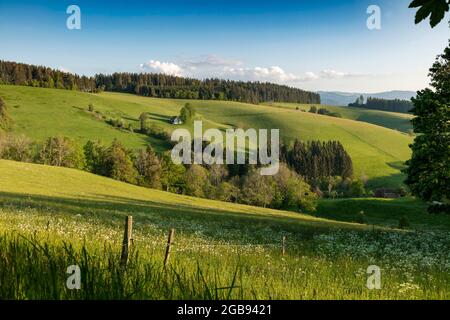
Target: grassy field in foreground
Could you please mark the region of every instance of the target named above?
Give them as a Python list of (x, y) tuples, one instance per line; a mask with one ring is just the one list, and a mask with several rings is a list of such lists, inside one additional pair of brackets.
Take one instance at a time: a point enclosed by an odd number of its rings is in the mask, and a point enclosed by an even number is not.
[[(323, 219), (307, 215), (192, 198), (137, 187), (75, 170), (14, 162), (1, 160), (0, 166), (0, 299), (110, 299), (389, 299), (450, 299), (450, 257), (446, 249), (450, 240), (448, 232), (429, 231), (409, 232)], [(123, 218), (128, 215), (134, 216), (134, 246), (132, 258), (126, 270), (118, 264), (123, 228)], [(82, 290), (70, 291), (65, 286), (67, 266), (78, 264), (82, 271)], [(366, 268), (374, 263), (382, 269), (382, 290), (368, 290)], [(168, 228), (176, 228), (175, 242), (169, 268), (163, 272), (162, 264)], [(287, 237), (286, 255), (281, 255), (280, 241), (283, 236)]]
[(369, 186), (373, 188), (382, 186), (389, 187), (398, 187), (405, 178), (400, 172), (402, 165), (410, 156), (410, 150), (408, 146), (412, 141), (411, 137), (397, 131), (363, 122), (336, 118), (301, 112), (291, 109), (222, 101), (208, 101), (156, 99), (126, 94), (112, 93), (93, 94), (61, 90), (0, 85), (0, 94), (6, 101), (15, 124), (13, 129), (14, 133), (23, 133), (36, 140), (41, 140), (49, 136), (64, 135), (82, 142), (99, 139), (107, 143), (116, 138), (131, 148), (138, 148), (150, 143), (158, 150), (166, 150), (167, 146), (160, 140), (135, 133), (126, 132), (113, 128), (87, 111), (88, 105), (93, 104), (95, 109), (107, 117), (121, 119), (130, 124), (135, 128), (139, 127), (138, 116), (145, 111), (149, 116), (149, 124), (156, 124), (169, 132), (179, 127), (170, 124), (169, 118), (178, 114), (181, 108), (186, 102), (190, 102), (196, 108), (199, 115), (204, 121), (204, 128), (214, 127), (221, 129), (232, 127), (263, 129), (280, 129), (280, 135), (286, 141), (291, 142), (295, 139), (308, 140), (340, 140), (353, 159), (356, 177), (365, 176), (369, 178)]

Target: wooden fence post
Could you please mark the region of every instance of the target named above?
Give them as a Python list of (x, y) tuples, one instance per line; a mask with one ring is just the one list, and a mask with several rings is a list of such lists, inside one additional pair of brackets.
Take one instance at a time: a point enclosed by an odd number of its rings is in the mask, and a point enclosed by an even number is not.
[(283, 236), (282, 239), (282, 254), (284, 257), (285, 253), (286, 237), (287, 236)]
[(168, 263), (170, 258), (171, 248), (172, 242), (173, 244), (174, 234), (175, 230), (174, 229), (170, 229), (168, 238), (168, 242), (167, 243), (165, 256), (164, 263), (164, 267), (165, 269)]
[(132, 231), (133, 217), (131, 216), (127, 216), (125, 222), (124, 234), (122, 247), (121, 260), (121, 265), (126, 266), (128, 262), (129, 254), (131, 246), (132, 236)]

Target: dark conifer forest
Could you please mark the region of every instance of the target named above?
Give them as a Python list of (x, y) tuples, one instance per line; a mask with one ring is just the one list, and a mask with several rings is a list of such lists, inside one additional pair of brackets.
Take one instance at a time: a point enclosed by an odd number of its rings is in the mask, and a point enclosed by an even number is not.
[(409, 113), (413, 107), (413, 103), (409, 100), (405, 100), (395, 99), (391, 100), (378, 98), (368, 97), (366, 103), (364, 103), (364, 98), (362, 96), (357, 99), (355, 103), (350, 103), (348, 107), (358, 107), (370, 109), (374, 110), (378, 110), (392, 112), (405, 113)]
[(263, 102), (283, 102), (320, 104), (320, 94), (286, 86), (263, 82), (249, 82), (215, 79), (209, 79), (201, 80), (160, 74), (138, 73), (115, 73), (111, 75), (98, 74), (93, 77), (87, 77), (52, 69), (47, 67), (4, 61), (0, 61), (0, 83), (29, 86), (95, 92), (108, 91), (115, 92), (130, 93), (148, 97), (180, 99), (221, 100), (243, 102), (257, 104)]

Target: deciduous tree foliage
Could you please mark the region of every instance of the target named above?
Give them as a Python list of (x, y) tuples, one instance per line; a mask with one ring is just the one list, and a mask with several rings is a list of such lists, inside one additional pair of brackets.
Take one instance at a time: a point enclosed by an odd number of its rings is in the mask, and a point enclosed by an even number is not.
[(184, 175), (187, 169), (182, 165), (173, 163), (172, 158), (171, 160), (170, 154), (164, 153), (161, 158), (162, 170), (161, 181), (163, 190), (175, 193), (182, 193), (185, 188), (185, 182)]
[(208, 195), (209, 187), (210, 189), (209, 178), (209, 172), (205, 168), (200, 165), (195, 165), (195, 164), (188, 167), (186, 171), (184, 179), (185, 179), (185, 194), (191, 196), (197, 197), (204, 198)]
[(0, 98), (0, 130), (8, 130), (11, 124), (11, 120), (8, 114), (8, 112), (6, 104), (2, 98), (1, 96)]
[(5, 159), (23, 162), (32, 162), (34, 157), (33, 152), (34, 143), (27, 137), (23, 135), (16, 136), (10, 133), (2, 133), (0, 130), (0, 158)]
[(413, 0), (409, 6), (411, 8), (419, 8), (416, 14), (415, 19), (415, 23), (417, 24), (424, 20), (430, 15), (430, 23), (431, 27), (435, 27), (438, 24), (444, 19), (445, 13), (449, 11), (450, 5), (450, 0)]
[(179, 117), (183, 123), (187, 123), (192, 122), (195, 117), (196, 112), (194, 108), (190, 103), (186, 103), (184, 107), (180, 110), (180, 114)]
[(144, 150), (140, 150), (135, 161), (135, 166), (138, 172), (139, 176), (138, 181), (140, 185), (156, 189), (161, 189), (162, 186), (161, 183), (162, 167), (159, 159), (151, 146), (149, 146)]
[(118, 140), (114, 140), (111, 146), (107, 149), (105, 161), (106, 171), (108, 176), (116, 180), (131, 183), (136, 183), (137, 172), (133, 164), (132, 157), (132, 151), (126, 149)]
[(51, 137), (47, 139), (43, 144), (40, 151), (39, 156), (40, 162), (47, 165), (83, 169), (85, 165), (85, 159), (83, 151), (77, 143), (66, 137), (59, 137)]
[(430, 70), (431, 84), (432, 89), (428, 88), (418, 92), (417, 96), (413, 101), (414, 106), (412, 113), (416, 116), (412, 121), (415, 131), (418, 135), (411, 147), (413, 152), (412, 157), (407, 163), (408, 166), (406, 172), (408, 176), (406, 182), (409, 186), (413, 194), (424, 200), (429, 201), (449, 202), (450, 196), (450, 40), (449, 45), (441, 56), (439, 56)]

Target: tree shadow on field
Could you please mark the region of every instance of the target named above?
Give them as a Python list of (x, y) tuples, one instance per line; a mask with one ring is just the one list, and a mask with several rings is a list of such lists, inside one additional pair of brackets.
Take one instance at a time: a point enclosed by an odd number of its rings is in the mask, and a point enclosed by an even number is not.
[(369, 179), (367, 184), (369, 189), (388, 188), (397, 189), (404, 185), (404, 182), (406, 178), (406, 175), (402, 173), (397, 173), (391, 175), (373, 178)]
[(171, 124), (171, 122), (172, 116), (169, 116), (156, 113), (150, 112), (146, 112), (147, 115), (149, 115), (149, 119), (158, 121), (166, 123)]
[(407, 167), (404, 161), (395, 161), (391, 162), (388, 162), (387, 165), (388, 165), (392, 168), (399, 170), (402, 170), (406, 168)]
[(216, 208), (207, 208), (195, 207), (188, 204), (175, 204), (145, 200), (138, 200), (122, 197), (103, 195), (94, 195), (90, 197), (68, 198), (0, 192), (0, 207), (14, 211), (22, 211), (28, 209), (35, 209), (37, 213), (76, 215), (80, 215), (98, 220), (101, 223), (109, 225), (113, 222), (120, 222), (128, 215), (133, 215), (134, 221), (140, 225), (150, 224), (162, 230), (173, 228), (184, 234), (196, 234), (200, 231), (202, 235), (215, 240), (223, 240), (224, 234), (228, 241), (241, 240), (244, 233), (247, 242), (254, 244), (264, 243), (264, 236), (268, 230), (275, 233), (289, 233), (291, 238), (299, 241), (312, 238), (315, 234), (327, 232), (331, 229), (344, 228), (358, 229), (358, 227), (324, 221), (314, 221), (282, 215), (260, 214), (253, 213), (243, 210), (245, 213), (227, 211)]

